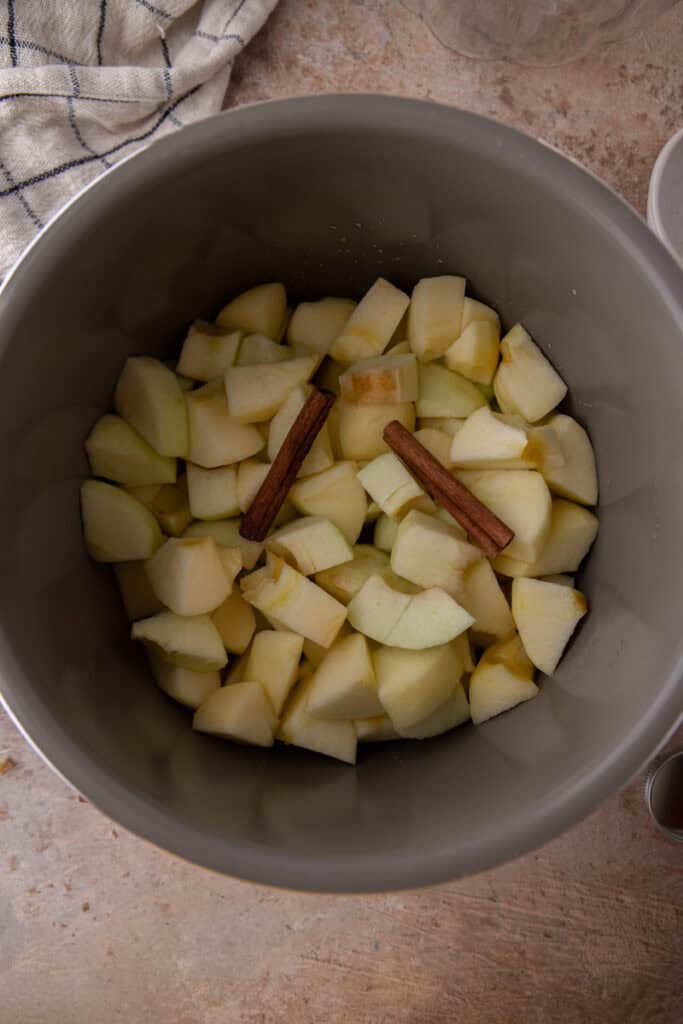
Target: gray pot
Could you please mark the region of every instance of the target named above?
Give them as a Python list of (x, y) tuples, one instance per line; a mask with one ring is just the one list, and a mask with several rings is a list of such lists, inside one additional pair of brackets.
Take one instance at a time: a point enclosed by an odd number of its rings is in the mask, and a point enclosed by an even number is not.
[[(633, 211), (579, 167), (527, 137), (478, 117), (430, 104), (379, 97), (346, 96), (287, 101), (233, 111), (165, 139), (100, 179), (56, 220), (26, 254), (0, 297), (1, 650), (4, 701), (16, 721), (49, 762), (103, 811), (136, 833), (200, 864), (249, 879), (302, 889), (368, 891), (437, 882), (489, 867), (552, 838), (624, 783), (647, 759), (683, 711), (681, 612), (683, 589), (683, 274)], [(190, 319), (211, 316), (229, 296), (256, 282), (283, 278), (293, 298), (360, 293), (380, 274), (407, 288), (419, 277), (449, 271), (467, 274), (476, 295), (497, 305), (508, 325), (521, 318), (570, 384), (575, 414), (587, 423), (597, 451), (601, 485), (601, 533), (581, 581), (592, 611), (552, 681), (545, 682), (539, 698), (479, 728), (466, 727), (439, 739), (365, 749), (355, 770), (296, 750), (256, 751), (191, 734), (188, 714), (156, 689), (131, 643), (109, 570), (89, 563), (82, 550), (76, 493), (86, 467), (81, 445), (88, 428), (109, 402), (117, 373), (128, 353), (174, 354)]]

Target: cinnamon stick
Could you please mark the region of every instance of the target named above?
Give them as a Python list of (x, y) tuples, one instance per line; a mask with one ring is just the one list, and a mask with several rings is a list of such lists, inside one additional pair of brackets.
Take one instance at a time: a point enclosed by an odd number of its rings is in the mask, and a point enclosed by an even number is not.
[(473, 542), (489, 557), (497, 556), (514, 537), (514, 532), (445, 469), (419, 441), (398, 420), (393, 420), (384, 429), (383, 438), (404, 463), (406, 467), (432, 498), (445, 508), (465, 530)]
[(242, 520), (239, 531), (243, 538), (256, 541), (264, 540), (286, 497), (310, 448), (325, 422), (335, 399), (332, 393), (315, 389), (308, 398), (286, 436), (268, 472), (251, 505)]

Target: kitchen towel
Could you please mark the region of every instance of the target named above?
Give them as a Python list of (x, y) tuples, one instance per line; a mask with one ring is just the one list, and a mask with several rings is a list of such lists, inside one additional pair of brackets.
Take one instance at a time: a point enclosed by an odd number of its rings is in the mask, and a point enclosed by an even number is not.
[(0, 0), (0, 280), (32, 238), (72, 195), (112, 165), (158, 137), (220, 110), (235, 58), (264, 23), (278, 0)]

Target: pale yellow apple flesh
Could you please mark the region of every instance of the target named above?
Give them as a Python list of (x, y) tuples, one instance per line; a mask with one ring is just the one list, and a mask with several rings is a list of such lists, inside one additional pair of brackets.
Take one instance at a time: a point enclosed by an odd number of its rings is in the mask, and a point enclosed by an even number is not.
[(188, 462), (186, 468), (189, 505), (192, 516), (197, 519), (222, 519), (232, 517), (238, 514), (240, 510), (237, 495), (237, 470), (235, 466), (230, 466), (207, 469)]
[(193, 380), (207, 382), (222, 376), (226, 369), (234, 364), (242, 336), (241, 330), (224, 330), (212, 324), (202, 321), (196, 321), (190, 327), (186, 338), (183, 344), (175, 371)]
[(295, 482), (289, 492), (289, 499), (298, 512), (304, 515), (320, 516), (328, 519), (340, 529), (350, 544), (355, 544), (362, 529), (367, 508), (367, 501), (364, 489), (358, 480), (356, 474), (356, 465), (352, 462), (337, 462), (332, 468)]
[(564, 499), (555, 499), (552, 503), (550, 528), (545, 542), (537, 558), (533, 561), (525, 561), (510, 556), (507, 549), (492, 561), (494, 570), (502, 575), (514, 577), (536, 577), (575, 572), (587, 554), (597, 535), (599, 525), (597, 517), (586, 508)]
[(195, 713), (193, 720), (193, 728), (198, 731), (252, 745), (264, 747), (272, 747), (277, 719), (263, 688), (259, 682), (250, 680), (223, 687), (213, 692), (202, 704)]
[(441, 357), (460, 334), (462, 325), (462, 318), (466, 280), (462, 277), (445, 275), (429, 278), (423, 278), (414, 286), (408, 311), (407, 336), (411, 349), (421, 361), (426, 362)]
[(533, 665), (527, 656), (518, 635), (514, 634), (511, 638), (493, 645), (485, 651), (470, 678), (469, 687), (469, 698), (472, 721), (476, 724), (481, 724), (490, 718), (502, 713), (537, 695), (539, 690), (533, 681)]
[(313, 302), (302, 302), (295, 308), (287, 329), (287, 341), (293, 345), (300, 345), (312, 351), (325, 355), (332, 344), (342, 331), (356, 307), (356, 303), (351, 299), (329, 297)]
[(266, 549), (290, 562), (298, 571), (307, 576), (353, 560), (353, 549), (339, 528), (323, 517), (304, 517), (271, 533), (265, 543)]
[(525, 578), (518, 578), (513, 581), (511, 606), (513, 618), (526, 653), (535, 666), (547, 675), (552, 675), (577, 624), (587, 614), (587, 604), (584, 595), (576, 590), (560, 584)]
[(185, 398), (174, 373), (159, 360), (145, 356), (128, 357), (121, 373), (115, 390), (114, 403), (116, 410), (161, 456), (186, 457), (188, 453), (188, 428)]
[(467, 379), (477, 384), (491, 385), (498, 365), (500, 333), (499, 326), (490, 321), (473, 321), (465, 327), (460, 335), (450, 346), (445, 353), (444, 362), (447, 368), (460, 374)]
[(349, 720), (372, 717), (384, 714), (384, 709), (378, 697), (377, 684), (367, 639), (356, 632), (336, 640), (314, 672), (307, 707), (308, 713), (315, 717), (333, 720)]
[(395, 740), (400, 738), (388, 715), (382, 714), (371, 718), (357, 719), (354, 722), (357, 738), (359, 742), (381, 742)]
[(337, 403), (338, 442), (342, 458), (349, 460), (368, 461), (390, 450), (383, 438), (384, 429), (392, 420), (397, 420), (411, 432), (415, 425), (415, 403), (405, 403), (355, 404), (341, 399)]
[(503, 553), (508, 557), (531, 561), (539, 557), (550, 531), (552, 504), (551, 495), (541, 473), (529, 470), (458, 470), (457, 477), (485, 505), (514, 531), (515, 536)]
[(481, 551), (461, 538), (457, 531), (438, 519), (412, 509), (398, 525), (391, 553), (391, 567), (396, 574), (422, 587), (439, 587), (456, 598), (462, 591), (463, 575), (467, 567), (481, 558)]
[(81, 487), (81, 510), (85, 543), (89, 554), (95, 561), (108, 562), (134, 561), (150, 557), (164, 541), (156, 518), (143, 504), (126, 491), (114, 485), (96, 480), (86, 480)]
[(220, 674), (217, 670), (201, 672), (176, 665), (166, 660), (158, 650), (149, 647), (147, 654), (150, 667), (155, 680), (161, 689), (170, 697), (187, 707), (194, 709), (198, 708), (207, 699), (209, 695), (220, 687)]
[(279, 727), (278, 738), (287, 743), (329, 756), (350, 764), (355, 764), (357, 747), (356, 731), (352, 722), (325, 720), (313, 716), (308, 712), (307, 705), (314, 677), (310, 676), (299, 684), (286, 707)]
[(254, 455), (265, 447), (265, 440), (255, 426), (237, 422), (230, 416), (222, 382), (218, 380), (186, 395), (189, 435), (189, 445), (188, 460), (205, 468), (211, 468), (233, 464)]
[(216, 320), (217, 326), (229, 329), (239, 328), (248, 333), (262, 334), (274, 340), (279, 340), (286, 314), (287, 300), (284, 285), (276, 282), (256, 286), (238, 295), (222, 309)]
[(134, 622), (131, 631), (132, 638), (158, 649), (168, 661), (179, 666), (199, 671), (209, 671), (221, 669), (226, 665), (228, 660), (220, 635), (208, 615), (190, 617), (180, 616), (169, 611), (162, 611), (153, 616)]
[(252, 424), (263, 422), (271, 419), (285, 401), (293, 388), (307, 381), (317, 367), (317, 359), (313, 354), (279, 363), (264, 363), (245, 366), (234, 366), (227, 369), (224, 376), (227, 401), (231, 417), (241, 423)]
[(348, 401), (363, 404), (371, 404), (413, 402), (418, 398), (418, 382), (417, 361), (412, 353), (398, 353), (394, 350), (384, 355), (355, 362), (339, 379), (341, 396)]
[(417, 417), (440, 418), (465, 418), (477, 409), (487, 404), (486, 400), (477, 386), (463, 376), (434, 363), (419, 365), (419, 395), (416, 404)]
[(218, 548), (212, 538), (169, 538), (145, 564), (145, 568), (155, 593), (163, 604), (178, 615), (193, 616), (205, 614), (217, 608), (231, 592), (232, 580), (226, 573)]
[(462, 685), (459, 681), (454, 687), (452, 692), (443, 703), (438, 706), (423, 719), (409, 726), (397, 730), (401, 738), (420, 739), (425, 739), (440, 735), (470, 720), (470, 710), (468, 700)]
[(340, 602), (347, 604), (355, 595), (369, 576), (379, 573), (389, 568), (389, 560), (384, 552), (371, 545), (357, 545), (352, 549), (353, 555), (351, 560), (315, 574), (315, 582)]
[(263, 630), (254, 636), (249, 652), (244, 672), (244, 679), (260, 681), (277, 717), (279, 716), (287, 698), (297, 678), (303, 647), (303, 637), (295, 632), (280, 630)]
[(335, 360), (348, 366), (362, 359), (379, 355), (384, 351), (409, 304), (410, 300), (406, 294), (380, 277), (372, 286), (359, 303), (330, 347), (329, 354)]
[(367, 464), (357, 474), (359, 480), (369, 495), (388, 516), (397, 517), (415, 504), (425, 493), (397, 456), (391, 451), (378, 456)]
[(516, 324), (501, 341), (501, 360), (493, 383), (495, 395), (502, 412), (522, 415), (528, 422), (536, 422), (553, 410), (566, 395), (568, 387), (520, 323)]
[(244, 569), (249, 570), (254, 568), (263, 550), (263, 545), (258, 542), (246, 540), (239, 533), (240, 519), (230, 519), (218, 521), (192, 523), (184, 532), (184, 537), (212, 537), (218, 545), (229, 548), (236, 547), (240, 549)]
[(401, 650), (394, 647), (381, 647), (372, 655), (378, 686), (379, 697), (395, 729), (402, 732), (424, 720), (446, 701), (453, 692), (462, 674), (462, 666), (452, 645), (448, 644), (419, 651)]
[(256, 622), (253, 609), (244, 599), (239, 589), (233, 587), (231, 594), (213, 612), (211, 616), (212, 621), (219, 633), (226, 650), (231, 653), (242, 654), (250, 644), (256, 628)]
[(105, 413), (96, 423), (84, 443), (92, 475), (131, 487), (176, 482), (176, 458), (159, 455), (135, 429), (119, 416)]

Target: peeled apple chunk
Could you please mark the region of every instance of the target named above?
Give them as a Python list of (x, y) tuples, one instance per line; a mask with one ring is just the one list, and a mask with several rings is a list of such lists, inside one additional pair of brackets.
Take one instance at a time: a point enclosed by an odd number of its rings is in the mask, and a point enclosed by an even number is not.
[(212, 537), (219, 546), (229, 548), (238, 547), (241, 552), (243, 567), (248, 570), (253, 569), (263, 550), (263, 545), (258, 542), (246, 540), (239, 533), (241, 519), (231, 519), (211, 522), (199, 522), (191, 524), (184, 532), (184, 537)]
[[(291, 392), (270, 422), (269, 427), (267, 451), (269, 462), (273, 462), (306, 401), (314, 389), (309, 385), (298, 385)], [(299, 478), (323, 471), (334, 464), (334, 460), (327, 421), (316, 437), (297, 474)]]
[(462, 675), (462, 665), (452, 645), (446, 644), (422, 651), (402, 650), (395, 647), (381, 647), (373, 653), (373, 662), (378, 685), (379, 698), (397, 732), (402, 733), (426, 719), (451, 696)]
[(168, 535), (177, 537), (181, 535), (191, 522), (192, 516), (190, 509), (184, 480), (179, 480), (177, 484), (166, 484), (161, 486), (155, 495), (148, 500), (140, 499), (155, 516), (163, 532)]
[(307, 709), (312, 716), (325, 719), (347, 720), (377, 716), (385, 712), (379, 699), (375, 674), (366, 638), (357, 632), (336, 640), (314, 673), (309, 694)]
[(210, 612), (217, 608), (231, 592), (234, 575), (231, 579), (226, 573), (219, 550), (212, 538), (169, 538), (154, 556), (146, 562), (145, 569), (155, 592), (164, 605), (178, 615), (195, 616)]
[(225, 388), (230, 415), (239, 422), (250, 424), (263, 422), (271, 419), (285, 401), (292, 389), (307, 380), (316, 369), (317, 360), (314, 354), (276, 364), (268, 363), (231, 367), (225, 373)]
[(193, 720), (194, 730), (256, 746), (269, 747), (273, 745), (275, 728), (277, 719), (261, 684), (255, 681), (245, 681), (228, 686), (225, 686), (213, 692), (196, 711)]
[(395, 647), (418, 650), (443, 644), (453, 639), (472, 624), (473, 618), (444, 591), (438, 588), (431, 588), (415, 594), (404, 593), (395, 588), (382, 576), (376, 575), (370, 577), (348, 605), (348, 619), (351, 626), (372, 639)]
[(235, 365), (240, 366), (282, 362), (293, 357), (293, 352), (291, 348), (282, 345), (261, 334), (252, 334), (246, 336), (241, 342), (238, 355), (235, 361)]
[(346, 618), (347, 609), (314, 583), (275, 556), (270, 556), (267, 565), (242, 579), (240, 583), (245, 600), (264, 614), (274, 616), (283, 627), (294, 631), (324, 647), (330, 647)]
[(223, 668), (227, 663), (227, 655), (218, 632), (208, 615), (189, 617), (180, 616), (169, 611), (163, 611), (153, 616), (134, 623), (131, 630), (131, 637), (159, 650), (167, 660), (179, 666), (198, 671), (211, 671)]
[(398, 731), (401, 738), (423, 739), (430, 738), (444, 733), (470, 720), (470, 710), (468, 700), (462, 685), (459, 681), (447, 699), (422, 720)]
[(254, 636), (249, 652), (244, 672), (245, 679), (258, 681), (263, 687), (276, 715), (280, 714), (287, 698), (297, 678), (303, 646), (303, 637), (297, 633), (283, 630), (262, 630)]
[(501, 341), (501, 360), (493, 383), (496, 400), (504, 413), (518, 414), (531, 423), (536, 422), (553, 410), (566, 395), (567, 386), (521, 324), (516, 324)]
[(553, 430), (558, 439), (564, 459), (560, 465), (543, 467), (542, 472), (551, 491), (581, 504), (596, 505), (598, 497), (598, 482), (594, 450), (588, 435), (582, 426), (569, 416), (557, 414), (548, 419), (547, 427)]
[(185, 399), (175, 374), (159, 360), (145, 356), (136, 356), (127, 359), (116, 386), (114, 401), (116, 410), (152, 447), (159, 455), (171, 457), (186, 457), (188, 452), (188, 429)]
[(293, 345), (299, 345), (323, 355), (327, 353), (331, 345), (340, 334), (357, 306), (352, 299), (328, 297), (314, 302), (302, 302), (295, 308), (287, 329), (287, 341)]
[(457, 531), (441, 521), (416, 510), (411, 510), (398, 526), (391, 552), (391, 567), (396, 574), (422, 587), (438, 587), (455, 597), (461, 594), (464, 571), (473, 563), (481, 559), (481, 551), (461, 538)]
[(450, 345), (444, 356), (444, 362), (447, 368), (460, 374), (476, 384), (488, 385), (492, 383), (499, 362), (499, 352), (500, 330), (498, 325), (490, 321), (474, 321), (464, 328), (460, 336)]
[(390, 554), (392, 550), (398, 530), (399, 521), (382, 513), (375, 523), (373, 534), (374, 547), (381, 552)]
[(81, 487), (81, 508), (85, 543), (89, 554), (97, 562), (122, 562), (149, 558), (164, 541), (156, 518), (144, 505), (126, 491), (114, 485), (95, 480), (86, 480)]
[(148, 659), (152, 673), (159, 687), (169, 696), (185, 706), (196, 709), (206, 700), (211, 693), (221, 687), (219, 671), (200, 672), (179, 666), (165, 660), (159, 652), (151, 648), (148, 651)]
[(409, 353), (404, 354), (393, 351), (385, 355), (359, 361), (351, 366), (339, 379), (341, 396), (348, 401), (363, 404), (372, 404), (414, 402), (418, 396), (418, 384), (417, 361), (414, 355)]
[(533, 681), (534, 667), (525, 652), (519, 636), (515, 634), (510, 638), (493, 645), (485, 651), (470, 678), (469, 689), (469, 698), (472, 720), (475, 724), (479, 724), (514, 707), (519, 704), (536, 696), (539, 690)]
[(389, 568), (389, 560), (384, 552), (371, 545), (357, 545), (352, 549), (353, 555), (351, 560), (316, 573), (315, 582), (341, 603), (347, 604), (370, 576)]
[(186, 396), (189, 431), (189, 461), (205, 468), (214, 468), (235, 463), (254, 455), (264, 447), (265, 441), (259, 430), (254, 426), (238, 422), (230, 416), (222, 381), (218, 380), (190, 393)]
[(514, 577), (533, 577), (575, 572), (588, 552), (597, 535), (599, 523), (597, 517), (587, 509), (564, 499), (555, 499), (552, 503), (550, 529), (545, 543), (536, 561), (526, 561), (511, 557), (508, 553), (510, 546), (492, 561), (495, 571), (502, 575)]
[(359, 742), (379, 742), (395, 740), (400, 738), (392, 723), (390, 718), (385, 713), (371, 718), (357, 719), (354, 722), (357, 738)]
[(286, 314), (287, 302), (285, 287), (280, 283), (267, 283), (252, 288), (240, 294), (223, 308), (216, 319), (216, 323), (219, 327), (229, 329), (240, 328), (248, 334), (262, 334), (273, 339), (279, 339)]
[(357, 475), (359, 480), (372, 499), (377, 503), (386, 515), (397, 517), (426, 494), (398, 457), (392, 452), (387, 452), (370, 461)]
[(286, 706), (277, 736), (286, 743), (329, 756), (350, 764), (355, 764), (357, 747), (356, 732), (352, 721), (335, 721), (316, 718), (309, 713), (307, 707), (313, 677), (311, 676), (297, 684), (295, 691)]
[(231, 593), (212, 613), (211, 618), (220, 635), (226, 650), (231, 653), (242, 654), (250, 644), (256, 628), (255, 614), (251, 606), (246, 602), (238, 589), (233, 588)]
[(374, 405), (350, 403), (342, 399), (336, 403), (337, 414), (339, 446), (344, 459), (363, 461), (368, 461), (390, 450), (383, 438), (384, 429), (391, 420), (397, 420), (411, 432), (415, 425), (415, 407), (413, 403), (382, 403)]
[(481, 558), (465, 569), (460, 597), (461, 603), (475, 620), (471, 628), (472, 641), (484, 647), (495, 641), (507, 638), (514, 632), (515, 626), (509, 604), (488, 559)]
[(512, 583), (512, 615), (526, 653), (535, 666), (548, 675), (552, 675), (577, 624), (587, 612), (587, 604), (584, 595), (575, 589), (559, 584), (534, 579), (518, 578)]
[(408, 311), (407, 334), (411, 349), (420, 360), (424, 362), (440, 357), (458, 337), (461, 332), (463, 306), (466, 282), (463, 277), (446, 275), (430, 278), (423, 278), (414, 286)]
[(240, 511), (237, 496), (237, 470), (235, 466), (217, 467), (210, 470), (188, 462), (186, 467), (189, 505), (193, 517), (200, 519), (221, 519), (235, 516)]
[(476, 469), (536, 468), (531, 464), (525, 464), (524, 457), (528, 444), (528, 430), (522, 425), (507, 421), (494, 413), (487, 407), (482, 407), (471, 414), (465, 421), (461, 429), (452, 439), (450, 453), (453, 464), (458, 467)]
[(473, 322), (490, 322), (497, 326), (500, 332), (500, 319), (498, 313), (491, 307), (481, 302), (470, 297), (466, 297), (463, 304), (462, 325), (462, 332)]
[(338, 462), (327, 470), (295, 482), (289, 490), (289, 499), (295, 508), (303, 515), (324, 517), (328, 519), (340, 529), (350, 544), (354, 544), (357, 540), (364, 523), (367, 506), (366, 494), (356, 475), (356, 465), (352, 462)]
[(234, 364), (242, 335), (240, 330), (227, 331), (201, 320), (193, 323), (183, 344), (177, 366), (176, 372), (194, 380), (206, 382), (221, 377), (227, 368)]
[(295, 569), (307, 576), (353, 560), (353, 550), (341, 530), (328, 519), (310, 516), (301, 518), (277, 530), (268, 537), (265, 542), (266, 549), (294, 564)]
[(409, 305), (410, 299), (406, 294), (380, 277), (372, 286), (354, 310), (339, 334), (329, 348), (329, 355), (335, 360), (345, 365), (350, 365), (362, 359), (380, 355), (387, 346), (395, 330)]
[(436, 364), (422, 364), (419, 368), (419, 388), (416, 411), (418, 417), (441, 418), (465, 418), (477, 409), (487, 404), (486, 400), (477, 386), (461, 375)]
[(466, 421), (466, 418), (440, 417), (420, 417), (418, 421), (418, 426), (420, 430), (425, 429), (433, 429), (444, 433), (452, 437), (460, 430)]
[(92, 474), (131, 487), (156, 484), (173, 483), (176, 479), (176, 462), (174, 458), (159, 455), (123, 418), (112, 414), (105, 414), (96, 423), (85, 442), (85, 447)]
[(163, 609), (163, 606), (156, 595), (145, 571), (143, 561), (129, 561), (113, 565), (125, 610), (129, 621), (148, 617)]
[(552, 503), (549, 490), (541, 474), (530, 470), (462, 470), (457, 473), (458, 479), (485, 505), (514, 531), (515, 536), (505, 549), (504, 554), (511, 558), (533, 561), (539, 556), (550, 532)]

